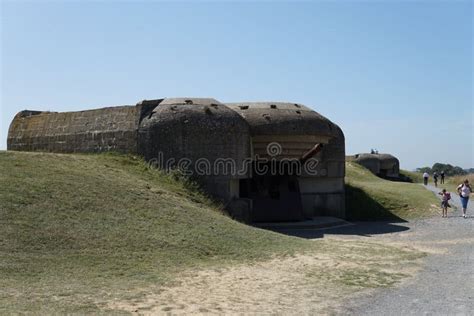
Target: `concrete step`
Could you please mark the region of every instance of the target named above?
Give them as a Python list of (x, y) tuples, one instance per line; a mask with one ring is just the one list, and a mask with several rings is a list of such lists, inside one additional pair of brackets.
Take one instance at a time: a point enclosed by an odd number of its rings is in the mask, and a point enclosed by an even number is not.
[(308, 220), (296, 222), (278, 222), (258, 223), (254, 223), (253, 226), (260, 228), (271, 230), (291, 230), (312, 229), (318, 229), (329, 228), (339, 226), (343, 226), (352, 225), (351, 223), (339, 218), (332, 217), (326, 216), (318, 216)]

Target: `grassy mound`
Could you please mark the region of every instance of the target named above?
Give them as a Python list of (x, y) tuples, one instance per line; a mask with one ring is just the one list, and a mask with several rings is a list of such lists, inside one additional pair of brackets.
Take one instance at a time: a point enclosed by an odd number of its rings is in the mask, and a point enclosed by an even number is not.
[(149, 169), (141, 159), (116, 155), (68, 155), (12, 152), (0, 152), (0, 313), (7, 311), (76, 312), (95, 312), (94, 300), (108, 300), (119, 293), (126, 295), (128, 289), (144, 287), (149, 284), (163, 284), (186, 267), (219, 263), (268, 258), (276, 253), (285, 254), (306, 248), (311, 242), (250, 227), (234, 221), (221, 213), (219, 208), (198, 192), (156, 170)]
[[(389, 286), (400, 279), (403, 273), (399, 268), (415, 261), (424, 254), (414, 250), (345, 240), (322, 239), (310, 241), (253, 228), (234, 221), (222, 214), (218, 205), (213, 204), (192, 185), (150, 168), (139, 158), (111, 154), (97, 155), (72, 155), (8, 152), (0, 152), (0, 314), (23, 313), (43, 314), (100, 313), (107, 311), (115, 313), (125, 308), (115, 307), (114, 302), (124, 302), (135, 312), (137, 302), (146, 302), (148, 297), (161, 293), (166, 285), (179, 283), (181, 276), (206, 268), (219, 269), (238, 263), (245, 264), (282, 256), (290, 260), (303, 253), (333, 261), (335, 265), (328, 269), (325, 260), (304, 269), (311, 269), (311, 274), (325, 276), (312, 279), (313, 286), (326, 289), (332, 288), (334, 293), (351, 293), (365, 287)], [(377, 178), (361, 167), (348, 166), (351, 207), (360, 206), (362, 216), (369, 210), (377, 212), (391, 205), (390, 211), (398, 208), (399, 196), (384, 192), (395, 188), (404, 193), (411, 184), (393, 183)], [(357, 262), (358, 266), (349, 271), (343, 262)], [(415, 191), (425, 198), (424, 191)], [(411, 196), (407, 203), (414, 202)], [(368, 249), (377, 249), (375, 254)]]
[(400, 173), (401, 177), (406, 177), (404, 178), (409, 179), (414, 183), (423, 183), (423, 178), (421, 173), (405, 170), (400, 170)]
[(355, 163), (346, 162), (346, 207), (349, 218), (359, 220), (383, 219), (392, 220), (405, 220), (415, 218), (426, 217), (434, 215), (437, 211), (438, 201), (433, 194), (418, 184), (413, 183), (395, 182), (382, 179), (374, 175), (367, 169)]

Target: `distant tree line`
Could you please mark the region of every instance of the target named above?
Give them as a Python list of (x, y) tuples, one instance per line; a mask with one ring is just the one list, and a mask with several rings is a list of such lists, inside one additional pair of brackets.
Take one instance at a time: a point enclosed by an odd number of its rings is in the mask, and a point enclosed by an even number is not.
[(437, 163), (435, 163), (431, 168), (429, 167), (425, 167), (417, 168), (416, 171), (421, 173), (428, 172), (429, 174), (433, 174), (434, 172), (441, 173), (443, 170), (445, 174), (447, 176), (449, 176), (464, 175), (469, 173), (473, 173), (474, 172), (474, 168), (471, 168), (466, 170), (458, 166), (453, 166), (449, 164)]

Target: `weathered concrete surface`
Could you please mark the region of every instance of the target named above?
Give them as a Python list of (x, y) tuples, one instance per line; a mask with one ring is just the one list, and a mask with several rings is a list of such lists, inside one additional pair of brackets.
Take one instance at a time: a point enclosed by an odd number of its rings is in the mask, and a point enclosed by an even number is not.
[(307, 218), (318, 216), (332, 216), (345, 218), (344, 178), (345, 174), (345, 138), (341, 128), (320, 114), (301, 104), (274, 102), (242, 102), (226, 104), (236, 111), (249, 123), (252, 142), (253, 151), (260, 156), (267, 157), (264, 152), (269, 144), (276, 143), (281, 146), (281, 154), (276, 157), (282, 159), (297, 159), (301, 157), (318, 143), (323, 144), (323, 150), (313, 157), (318, 161), (316, 168), (317, 174), (308, 174), (302, 173), (298, 178), (304, 215)]
[(227, 103), (228, 106), (242, 115), (249, 124), (253, 135), (318, 135), (331, 137), (335, 136), (335, 124), (316, 112), (303, 105), (291, 103), (275, 102), (244, 102), (240, 103)]
[[(160, 167), (164, 168), (177, 166), (180, 160), (188, 164), (187, 168), (195, 175), (200, 175), (200, 182), (205, 186), (207, 190), (223, 200), (229, 200), (238, 196), (238, 184), (233, 183), (232, 179), (249, 177), (249, 172), (237, 173), (241, 170), (245, 170), (243, 161), (250, 158), (250, 136), (248, 124), (236, 112), (214, 99), (192, 98), (174, 98), (164, 100), (146, 116), (141, 120), (138, 135), (138, 151), (148, 160), (156, 159)], [(233, 167), (226, 160), (233, 161)]]
[(355, 162), (365, 167), (370, 170), (373, 174), (384, 177), (391, 178), (398, 178), (400, 175), (399, 171), (400, 167), (399, 160), (395, 157), (393, 155), (380, 153), (380, 154), (363, 153), (352, 156), (348, 156), (346, 160)]
[[(302, 210), (295, 217), (270, 207), (264, 211), (274, 215), (280, 220), (302, 219), (320, 215), (341, 217), (345, 216), (344, 193), (345, 155), (344, 134), (339, 127), (318, 113), (300, 104), (271, 102), (255, 103), (223, 104), (212, 98), (166, 98), (142, 101), (135, 106), (124, 106), (85, 111), (60, 113), (52, 112), (25, 111), (18, 113), (11, 124), (8, 136), (8, 150), (63, 152), (93, 152), (114, 151), (138, 154), (164, 168), (182, 168), (194, 175), (208, 193), (222, 201), (244, 218), (250, 218), (249, 210), (245, 211), (243, 206), (253, 207), (256, 197), (241, 196), (241, 187), (252, 188), (260, 186), (251, 193), (265, 196), (267, 205), (299, 205)], [(277, 160), (291, 158), (299, 159), (312, 150), (318, 144), (324, 144), (323, 149), (313, 157), (317, 159), (316, 174), (303, 171), (295, 181), (295, 174), (265, 175), (263, 189), (254, 176), (255, 162), (264, 157)], [(277, 155), (268, 154), (268, 143), (275, 143), (282, 148)], [(277, 191), (276, 197), (268, 195), (269, 187)], [(253, 180), (242, 184), (241, 179)], [(244, 199), (238, 203), (234, 199)]]
[(9, 128), (7, 143), (9, 150), (28, 151), (67, 152), (92, 152), (115, 151), (129, 153), (136, 153), (137, 147), (136, 141), (138, 124), (135, 106), (119, 106), (93, 110), (74, 112), (54, 112), (22, 111), (16, 115)]

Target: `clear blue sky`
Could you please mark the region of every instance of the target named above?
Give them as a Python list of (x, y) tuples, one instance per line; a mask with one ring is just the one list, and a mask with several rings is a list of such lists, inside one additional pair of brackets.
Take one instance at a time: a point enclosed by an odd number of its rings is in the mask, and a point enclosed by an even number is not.
[(221, 101), (288, 101), (306, 104), (340, 125), (346, 134), (347, 154), (367, 151), (373, 148), (399, 156), (403, 168), (410, 169), (439, 161), (474, 168), (473, 129), (473, 2), (352, 1), (279, 3), (261, 2), (206, 3), (123, 2), (23, 2), (3, 1), (1, 8), (1, 104), (0, 149), (5, 149), (8, 126), (15, 113), (24, 109), (63, 111), (81, 110), (113, 105), (134, 104), (140, 100), (176, 96), (213, 97)]

